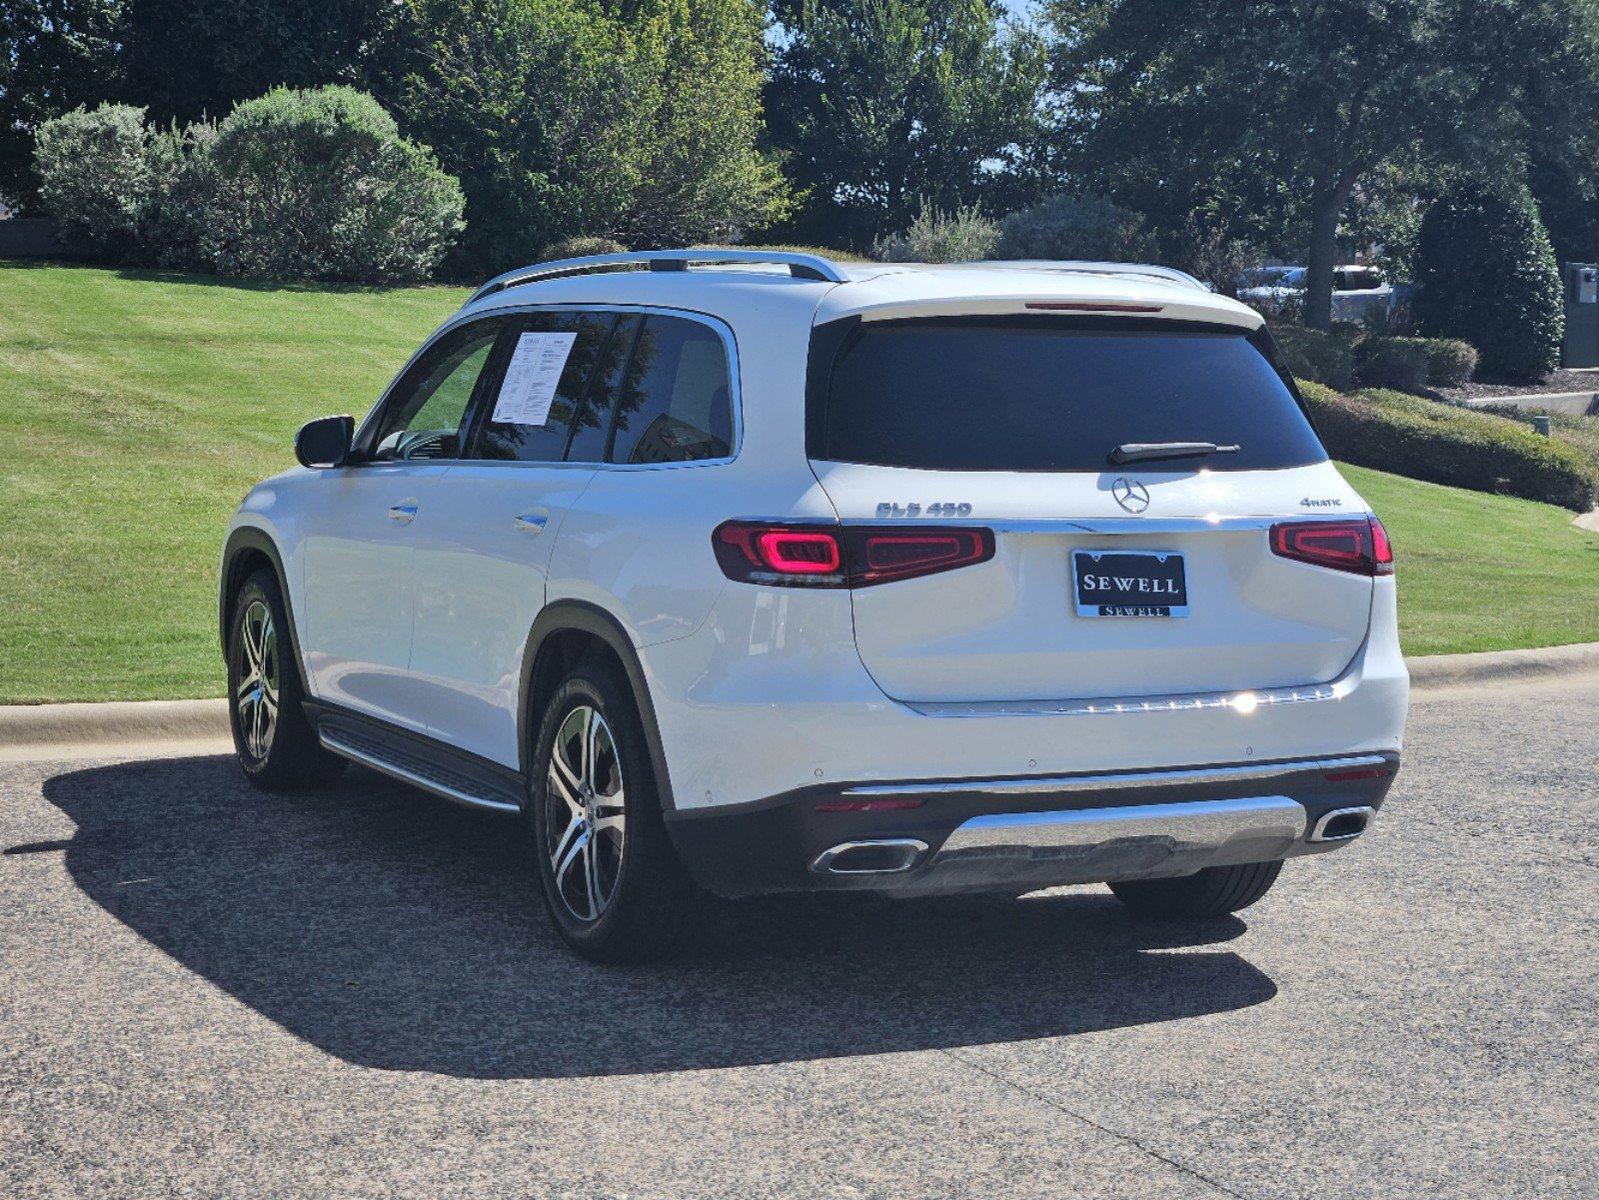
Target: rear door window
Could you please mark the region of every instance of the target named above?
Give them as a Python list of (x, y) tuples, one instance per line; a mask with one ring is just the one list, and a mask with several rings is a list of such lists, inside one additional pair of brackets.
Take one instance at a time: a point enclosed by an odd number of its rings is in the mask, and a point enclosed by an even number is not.
[(814, 332), (808, 389), (808, 449), (814, 459), (940, 470), (1047, 472), (1100, 472), (1112, 469), (1108, 455), (1126, 443), (1206, 442), (1239, 446), (1238, 452), (1145, 462), (1141, 470), (1249, 470), (1293, 467), (1325, 460), (1326, 454), (1300, 407), (1270, 362), (1244, 331), (1172, 322), (1019, 317), (927, 319), (860, 323), (848, 332), (822, 325)]
[(732, 452), (733, 423), (728, 352), (719, 334), (703, 322), (651, 313), (645, 318), (635, 340), (626, 372), (616, 398), (608, 462), (633, 464), (693, 461), (728, 457)]
[[(543, 312), (518, 317), (512, 330), (496, 392), (483, 397), (481, 425), (471, 458), (533, 462), (563, 462), (575, 436), (598, 421), (589, 408), (591, 385), (604, 371), (601, 365), (616, 317), (609, 312)], [(515, 356), (520, 346), (525, 357), (536, 351), (548, 354), (554, 389), (527, 373), (540, 365), (529, 360), (519, 372)]]

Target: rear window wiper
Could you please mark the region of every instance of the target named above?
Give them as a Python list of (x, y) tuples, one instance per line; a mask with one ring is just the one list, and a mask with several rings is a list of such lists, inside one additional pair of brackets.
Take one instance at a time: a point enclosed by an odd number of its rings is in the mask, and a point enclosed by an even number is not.
[(1164, 442), (1160, 443), (1126, 443), (1112, 450), (1108, 456), (1108, 461), (1113, 464), (1122, 464), (1131, 462), (1236, 453), (1242, 448), (1238, 445), (1220, 445), (1209, 442)]

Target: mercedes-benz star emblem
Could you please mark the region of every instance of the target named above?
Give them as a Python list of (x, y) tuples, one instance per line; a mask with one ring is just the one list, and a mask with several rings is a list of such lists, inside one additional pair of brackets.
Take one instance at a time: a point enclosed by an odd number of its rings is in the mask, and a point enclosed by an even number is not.
[(1123, 477), (1119, 477), (1111, 484), (1111, 492), (1118, 505), (1130, 513), (1140, 514), (1148, 508), (1150, 503), (1150, 495), (1148, 489), (1141, 482)]

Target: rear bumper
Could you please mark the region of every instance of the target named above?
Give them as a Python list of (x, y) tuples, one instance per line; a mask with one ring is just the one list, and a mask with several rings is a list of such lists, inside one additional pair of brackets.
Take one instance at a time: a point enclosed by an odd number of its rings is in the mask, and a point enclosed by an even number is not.
[(677, 849), (696, 878), (711, 891), (730, 896), (803, 891), (863, 890), (908, 895), (1037, 889), (1052, 886), (1185, 875), (1210, 866), (1269, 861), (1332, 849), (1360, 835), (1385, 798), (1400, 764), (1397, 751), (1313, 759), (1087, 775), (814, 787), (728, 810), (674, 813), (670, 828)]

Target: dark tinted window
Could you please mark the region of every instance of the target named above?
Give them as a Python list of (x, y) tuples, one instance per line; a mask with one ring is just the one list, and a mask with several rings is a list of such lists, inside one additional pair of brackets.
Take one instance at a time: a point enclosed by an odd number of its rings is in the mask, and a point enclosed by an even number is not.
[[(610, 313), (562, 313), (538, 313), (518, 319), (507, 355), (507, 367), (496, 388), (483, 401), (485, 415), (473, 457), (484, 459), (547, 462), (563, 461), (573, 429), (594, 418), (584, 416), (588, 389), (602, 358), (614, 320)], [(522, 371), (539, 369), (534, 356), (544, 354), (546, 365), (561, 372), (553, 395)], [(516, 360), (519, 347), (525, 361)]]
[(458, 458), (462, 429), (470, 401), (504, 323), (501, 319), (482, 320), (443, 336), (421, 356), (392, 391), (371, 442), (373, 457), (381, 460)]
[(719, 335), (703, 323), (686, 319), (653, 315), (646, 317), (636, 340), (616, 406), (614, 439), (608, 461), (624, 463), (674, 462), (726, 457), (731, 453), (732, 422), (727, 353)]
[(818, 328), (811, 369), (825, 371), (832, 357), (831, 384), (809, 387), (811, 454), (824, 459), (943, 470), (1105, 471), (1109, 453), (1122, 444), (1184, 441), (1240, 445), (1240, 452), (1145, 463), (1142, 470), (1285, 468), (1324, 460), (1325, 453), (1293, 397), (1264, 355), (1241, 333), (1153, 322), (1098, 325), (1023, 318), (902, 321), (861, 325), (843, 340), (835, 356), (824, 353), (829, 327)]
[(599, 462), (604, 459), (614, 401), (642, 318), (636, 315), (623, 315), (618, 318), (606, 345), (601, 353), (586, 403), (580, 408), (575, 418), (566, 456), (569, 461)]

